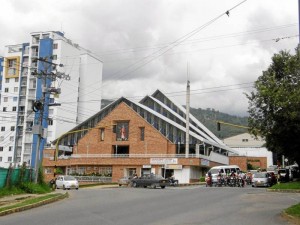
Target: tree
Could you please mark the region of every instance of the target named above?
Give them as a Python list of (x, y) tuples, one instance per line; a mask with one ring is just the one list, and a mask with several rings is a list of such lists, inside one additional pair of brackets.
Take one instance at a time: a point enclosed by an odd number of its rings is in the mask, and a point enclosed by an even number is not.
[(296, 161), (300, 166), (300, 81), (300, 60), (298, 50), (296, 48), (296, 54), (292, 55), (287, 51), (281, 51), (273, 56), (271, 64), (267, 70), (263, 72), (256, 82), (254, 86), (256, 90), (246, 95), (249, 101), (248, 111), (250, 115), (248, 121), (250, 129), (250, 132), (256, 136), (259, 135), (265, 139), (267, 148), (273, 152), (287, 156), (290, 162)]

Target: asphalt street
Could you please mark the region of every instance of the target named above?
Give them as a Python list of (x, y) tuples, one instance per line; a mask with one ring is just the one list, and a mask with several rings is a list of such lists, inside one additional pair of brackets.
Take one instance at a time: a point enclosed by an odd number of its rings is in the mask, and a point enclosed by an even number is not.
[(300, 202), (300, 194), (292, 193), (284, 193), (268, 192), (263, 188), (254, 188), (250, 187), (242, 188), (214, 187), (212, 188), (201, 186), (188, 186), (184, 187), (167, 187), (166, 189), (134, 188), (92, 188), (69, 191), (70, 198), (37, 208), (26, 211), (5, 216), (0, 218), (0, 225), (15, 225), (17, 224), (28, 225), (139, 225), (220, 225), (224, 224), (237, 225), (243, 224), (246, 225), (268, 224), (277, 225), (285, 225), (289, 224), (285, 219), (281, 218), (280, 214), (282, 210), (292, 205)]

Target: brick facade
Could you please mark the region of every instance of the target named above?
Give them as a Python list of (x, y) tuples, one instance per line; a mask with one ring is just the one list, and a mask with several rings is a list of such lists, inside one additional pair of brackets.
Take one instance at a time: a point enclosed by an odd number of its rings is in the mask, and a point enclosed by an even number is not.
[(232, 165), (238, 165), (242, 171), (247, 171), (247, 163), (251, 164), (254, 167), (262, 169), (266, 169), (267, 167), (267, 157), (256, 157), (238, 156), (230, 156), (229, 159), (229, 164)]

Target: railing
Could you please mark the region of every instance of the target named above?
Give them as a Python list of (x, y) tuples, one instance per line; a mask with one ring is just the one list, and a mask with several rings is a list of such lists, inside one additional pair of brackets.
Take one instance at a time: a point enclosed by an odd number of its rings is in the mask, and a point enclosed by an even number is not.
[[(59, 156), (58, 159), (67, 159), (86, 158), (184, 158), (187, 156), (184, 154), (73, 154), (69, 156)], [(189, 154), (189, 157), (187, 158), (196, 158), (209, 159), (210, 157), (205, 155), (197, 154)], [(46, 158), (53, 159), (53, 157), (44, 157)]]
[(80, 182), (91, 182), (106, 183), (112, 183), (112, 179), (111, 177), (95, 176), (73, 176)]

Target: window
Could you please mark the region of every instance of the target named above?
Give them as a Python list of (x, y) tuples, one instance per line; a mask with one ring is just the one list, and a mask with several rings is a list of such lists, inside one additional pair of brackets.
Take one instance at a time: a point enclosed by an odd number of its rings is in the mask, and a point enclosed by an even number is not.
[(4, 141), (4, 136), (0, 136), (0, 141)]
[(0, 157), (0, 162), (2, 162), (2, 157)]
[(57, 55), (52, 55), (52, 60), (57, 60)]
[(14, 136), (10, 136), (10, 141), (14, 141)]
[(5, 79), (5, 83), (9, 83), (9, 80), (11, 79), (7, 78)]
[(116, 131), (117, 132), (116, 135), (117, 141), (127, 141), (128, 139), (129, 126), (129, 122), (118, 122), (116, 128), (117, 128)]
[(13, 97), (13, 102), (17, 102), (18, 98), (19, 97)]
[(1, 131), (5, 131), (5, 127), (3, 125), (1, 128)]
[(248, 142), (248, 139), (242, 139), (242, 142)]
[(16, 111), (17, 109), (17, 107), (15, 105), (13, 108), (12, 106), (12, 111)]
[(1, 145), (0, 149), (1, 153), (3, 151), (3, 147)]
[(5, 88), (4, 91), (4, 92), (8, 93), (6, 92), (9, 92), (9, 88)]
[(104, 141), (104, 138), (105, 130), (106, 129), (102, 128), (100, 130), (100, 141)]
[(17, 78), (19, 77), (15, 78), (15, 82), (19, 83), (17, 82), (19, 82), (19, 78)]
[(9, 151), (12, 151), (12, 148), (14, 147), (10, 146), (9, 147)]
[(143, 141), (144, 141), (145, 129), (144, 127), (140, 127), (140, 140)]
[(56, 43), (53, 44), (53, 49), (58, 49), (58, 44)]
[(49, 118), (48, 121), (48, 125), (53, 125), (53, 119)]
[(54, 98), (50, 98), (49, 101), (49, 103), (54, 103)]
[(8, 157), (8, 162), (11, 162), (12, 161), (12, 157)]
[(4, 102), (8, 102), (8, 97), (4, 97), (3, 100)]
[(3, 112), (6, 112), (7, 111), (7, 107), (3, 107)]
[(15, 127), (13, 126), (11, 126), (11, 131), (15, 131)]
[(14, 92), (18, 92), (18, 87), (14, 87)]

